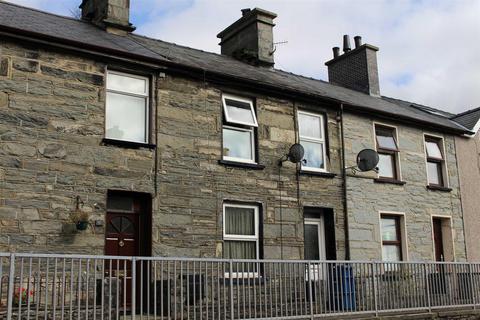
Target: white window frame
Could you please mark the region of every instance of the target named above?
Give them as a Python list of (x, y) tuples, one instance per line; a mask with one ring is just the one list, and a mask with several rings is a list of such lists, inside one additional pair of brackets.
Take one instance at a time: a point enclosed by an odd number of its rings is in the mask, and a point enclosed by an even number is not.
[[(396, 151), (395, 158), (395, 162), (396, 168), (394, 168), (396, 171), (396, 179), (393, 179), (399, 181), (403, 181), (402, 175), (401, 164), (401, 148), (399, 139), (398, 134), (398, 127), (383, 123), (379, 122), (373, 122), (373, 134), (374, 150), (378, 152), (378, 148), (376, 131), (376, 127), (378, 126), (392, 129), (394, 132), (394, 137), (397, 147), (398, 151)], [(377, 175), (377, 179), (392, 179), (388, 177), (381, 177), (377, 171), (376, 177)]]
[[(298, 132), (300, 145), (304, 141), (323, 145), (322, 146), (323, 154), (322, 153), (323, 159), (323, 168), (309, 167), (308, 163), (305, 165), (301, 164), (301, 170), (303, 171), (324, 172), (328, 172), (327, 166), (326, 143), (326, 135), (324, 119), (324, 114), (314, 113), (299, 110), (297, 112)], [(321, 139), (312, 137), (302, 136), (300, 133), (300, 128), (301, 124), (299, 115), (301, 114), (311, 116), (319, 118), (320, 122), (320, 130), (322, 137)]]
[[(222, 225), (223, 223), (223, 241), (236, 241), (255, 242), (256, 246), (256, 259), (254, 260), (259, 260), (259, 206), (252, 204), (240, 204), (228, 202), (223, 204)], [(255, 235), (234, 235), (226, 234), (225, 218), (226, 214), (226, 207), (254, 209), (254, 220), (255, 226), (254, 225)], [(257, 265), (257, 272), (232, 272), (231, 276), (229, 272), (225, 272), (225, 277), (240, 278), (251, 278), (259, 276), (259, 265)]]
[[(256, 163), (255, 158), (256, 157), (255, 152), (255, 135), (253, 127), (249, 129), (240, 127), (236, 127), (227, 125), (223, 125), (222, 130), (222, 137), (223, 135), (223, 129), (225, 129), (237, 131), (249, 132), (250, 134), (251, 153), (252, 157), (251, 159), (234, 157), (228, 156), (223, 155), (223, 159), (226, 160), (230, 161), (248, 163), (252, 163), (252, 164)], [(222, 142), (222, 155), (223, 153), (224, 145)]]
[(319, 260), (321, 263), (314, 264), (310, 266), (310, 270), (309, 271), (310, 275), (307, 274), (305, 275), (314, 281), (317, 281), (326, 279), (326, 269), (322, 267), (325, 265), (322, 262), (326, 261), (326, 240), (325, 231), (324, 216), (323, 214), (318, 218), (304, 218), (304, 225), (313, 225), (317, 226), (318, 233), (319, 255)]
[[(105, 91), (106, 89), (105, 98), (105, 113), (104, 130), (104, 134), (105, 138), (114, 140), (131, 142), (138, 143), (149, 143), (150, 136), (149, 132), (150, 132), (149, 124), (151, 115), (150, 114), (150, 83), (149, 78), (145, 76), (141, 76), (133, 74), (110, 70), (107, 70), (106, 78)], [(108, 97), (108, 93), (114, 93), (126, 96), (141, 98), (145, 98), (145, 141), (136, 141), (119, 139), (115, 138), (111, 138), (107, 136), (106, 127), (107, 116), (106, 115), (106, 105)], [(117, 90), (108, 88), (108, 77), (110, 74), (115, 75), (127, 77), (141, 80), (145, 81), (146, 85), (144, 94), (133, 93), (126, 91)]]
[[(257, 158), (256, 150), (255, 137), (255, 133), (254, 128), (259, 126), (258, 125), (257, 119), (256, 115), (252, 100), (247, 98), (240, 97), (235, 95), (223, 93), (222, 96), (222, 105), (223, 113), (225, 117), (225, 122), (222, 126), (222, 159), (228, 161), (243, 163), (253, 164), (257, 164), (256, 156)], [(223, 129), (226, 129), (238, 131), (249, 132), (250, 134), (251, 159), (228, 156), (224, 155), (224, 144)], [(229, 117), (227, 109), (226, 99), (235, 100), (241, 102), (246, 103), (250, 105), (250, 109), (253, 115), (254, 123), (247, 123), (240, 121), (234, 121)]]
[[(223, 109), (225, 117), (227, 123), (234, 124), (242, 125), (250, 127), (258, 127), (258, 124), (256, 115), (252, 100), (250, 99), (245, 98), (229, 94), (222, 94), (222, 101)], [(237, 121), (230, 118), (227, 107), (226, 99), (239, 101), (240, 102), (248, 104), (250, 107), (250, 111), (251, 111), (254, 123), (249, 123), (241, 121)]]
[(442, 183), (444, 188), (449, 188), (449, 179), (447, 163), (447, 155), (445, 145), (445, 140), (443, 136), (427, 133), (423, 133), (423, 143), (424, 153), (425, 157), (424, 158), (426, 171), (427, 185), (428, 187), (430, 184), (428, 174), (428, 157), (426, 145), (426, 140), (429, 138), (438, 140), (439, 144), (438, 144), (441, 152), (443, 156), (443, 161), (441, 162), (441, 166), (443, 179)]

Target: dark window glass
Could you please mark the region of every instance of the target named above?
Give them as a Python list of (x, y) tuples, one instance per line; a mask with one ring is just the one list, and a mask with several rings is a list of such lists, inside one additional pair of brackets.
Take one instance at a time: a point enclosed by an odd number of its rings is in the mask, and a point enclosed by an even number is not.
[(120, 195), (111, 195), (108, 197), (107, 204), (107, 209), (112, 211), (116, 211), (133, 212), (134, 209), (133, 204), (134, 202), (132, 197)]
[(318, 225), (314, 224), (306, 224), (305, 223), (304, 228), (305, 236), (304, 234), (305, 242), (304, 246), (305, 258), (307, 260), (319, 260), (319, 242)]
[(136, 231), (135, 230), (134, 226), (130, 219), (126, 217), (120, 217), (122, 216), (113, 218), (107, 226), (107, 232), (114, 233), (123, 233), (132, 234)]

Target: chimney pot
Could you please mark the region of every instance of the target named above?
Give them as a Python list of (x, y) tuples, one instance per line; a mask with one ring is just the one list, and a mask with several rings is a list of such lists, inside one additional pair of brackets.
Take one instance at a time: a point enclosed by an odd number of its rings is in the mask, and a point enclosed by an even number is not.
[(358, 36), (358, 35), (354, 37), (355, 47), (356, 49), (360, 47), (362, 44), (362, 40), (361, 36)]
[(334, 59), (338, 57), (339, 57), (340, 53), (340, 48), (338, 47), (334, 47), (332, 48), (333, 52), (333, 55)]
[(350, 40), (349, 35), (344, 35), (343, 38), (343, 50), (345, 53), (350, 51), (351, 49)]
[(249, 13), (251, 12), (251, 9), (249, 8), (244, 8), (246, 9), (241, 9), (242, 15), (244, 17)]

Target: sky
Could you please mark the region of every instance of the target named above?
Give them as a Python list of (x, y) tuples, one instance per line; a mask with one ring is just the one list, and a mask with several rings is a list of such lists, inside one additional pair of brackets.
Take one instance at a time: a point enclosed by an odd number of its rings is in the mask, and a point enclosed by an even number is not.
[[(379, 47), (378, 59), (381, 95), (408, 100), (456, 113), (480, 106), (480, 0), (278, 0), (131, 0), (131, 21), (137, 28), (136, 33), (219, 54), (220, 50), (216, 34), (241, 17), (241, 9), (258, 7), (277, 13), (274, 30), (274, 42), (288, 42), (278, 45), (275, 54), (275, 68), (323, 80), (328, 80), (327, 69), (324, 63), (332, 58), (332, 47), (342, 45), (342, 35), (349, 34), (353, 43), (353, 36), (360, 35), (364, 42)], [(81, 0), (8, 0), (8, 1), (54, 13), (70, 16), (76, 15)]]

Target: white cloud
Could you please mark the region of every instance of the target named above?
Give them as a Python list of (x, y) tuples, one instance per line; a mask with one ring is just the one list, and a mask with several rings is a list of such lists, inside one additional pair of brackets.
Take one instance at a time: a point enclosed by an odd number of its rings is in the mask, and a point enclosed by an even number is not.
[[(379, 47), (378, 58), (382, 94), (429, 105), (456, 112), (480, 105), (480, 60), (478, 56), (480, 49), (480, 0), (458, 0), (454, 1), (438, 0), (367, 0), (361, 1), (347, 0), (131, 0), (133, 20), (138, 33), (208, 51), (219, 52), (218, 40), (215, 35), (240, 17), (240, 9), (248, 7), (260, 7), (277, 13), (275, 32), (275, 41), (288, 41), (288, 44), (280, 45), (276, 52), (276, 67), (289, 71), (326, 80), (327, 74), (324, 62), (332, 58), (331, 47), (341, 45), (342, 34), (362, 35), (364, 41)], [(69, 11), (79, 4), (80, 0), (55, 1), (51, 0), (15, 0), (14, 2), (68, 15)]]

